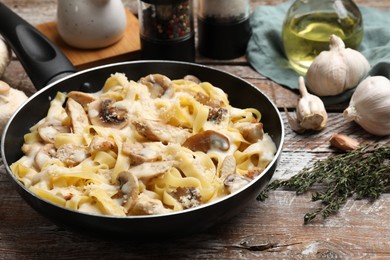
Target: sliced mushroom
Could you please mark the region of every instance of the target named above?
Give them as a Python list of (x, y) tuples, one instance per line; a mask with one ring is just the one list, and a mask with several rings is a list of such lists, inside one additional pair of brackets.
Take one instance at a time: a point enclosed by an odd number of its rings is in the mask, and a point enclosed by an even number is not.
[(186, 75), (184, 78), (184, 80), (186, 80), (194, 82), (198, 84), (201, 83), (201, 80), (195, 76), (193, 75)]
[(244, 138), (246, 140), (251, 143), (254, 143), (258, 141), (263, 139), (264, 132), (263, 128), (263, 124), (259, 122), (257, 123), (253, 123), (247, 122), (245, 123), (240, 123), (236, 125), (237, 128), (240, 132)]
[(77, 165), (88, 157), (88, 155), (87, 151), (84, 147), (72, 144), (64, 144), (58, 148), (56, 153), (56, 157), (66, 165), (70, 167), (73, 167)]
[(224, 183), (225, 186), (230, 193), (234, 193), (236, 191), (240, 189), (249, 183), (252, 180), (244, 176), (237, 174), (231, 174), (225, 178)]
[(78, 91), (72, 91), (67, 94), (68, 98), (71, 98), (83, 106), (84, 109), (86, 109), (88, 104), (91, 103), (97, 99), (92, 95), (84, 92)]
[(233, 155), (229, 155), (225, 157), (222, 163), (220, 170), (220, 176), (223, 180), (224, 179), (228, 176), (236, 173), (236, 160), (234, 156)]
[(193, 187), (179, 187), (169, 194), (173, 197), (183, 206), (183, 209), (186, 209), (196, 207), (200, 205), (201, 203), (201, 195), (198, 189), (197, 189)]
[(85, 127), (89, 126), (89, 122), (88, 117), (82, 105), (71, 98), (70, 97), (67, 101), (66, 106), (66, 110), (68, 115), (71, 119), (71, 127), (72, 131), (76, 134), (80, 134), (84, 132)]
[(96, 100), (88, 105), (88, 116), (90, 120), (93, 125), (97, 125), (105, 127), (110, 127), (120, 129), (124, 128), (127, 124), (128, 115), (127, 114), (127, 110), (122, 107), (116, 106), (115, 105), (116, 100), (108, 98), (104, 99), (100, 99)]
[(135, 204), (138, 197), (139, 191), (139, 183), (137, 177), (134, 176), (131, 172), (127, 171), (123, 171), (118, 174), (117, 179), (120, 185), (120, 189), (123, 194), (124, 194), (123, 198), (124, 198), (122, 205), (126, 211), (127, 212), (128, 212), (132, 209)]
[(230, 146), (230, 144), (229, 139), (225, 136), (213, 130), (208, 130), (201, 132), (190, 137), (183, 143), (183, 146), (188, 148), (193, 151), (201, 151), (205, 153), (206, 153), (210, 150), (217, 149), (215, 150), (225, 151), (229, 150)]
[(161, 150), (159, 149), (155, 149), (157, 148), (155, 144), (153, 143), (148, 143), (128, 142), (124, 142), (122, 148), (122, 152), (130, 157), (131, 163), (131, 165), (138, 165), (147, 162), (161, 161), (162, 157), (161, 156)]
[(139, 80), (138, 82), (148, 87), (150, 93), (152, 98), (156, 98), (160, 97), (170, 88), (172, 83), (170, 79), (166, 76), (161, 74), (151, 74), (147, 76), (140, 79)]
[(211, 107), (209, 110), (209, 114), (207, 120), (210, 121), (214, 122), (215, 124), (219, 124), (226, 119), (228, 119), (228, 111), (226, 108), (218, 107)]
[(47, 121), (39, 126), (37, 130), (39, 135), (45, 142), (50, 143), (54, 143), (55, 141), (55, 136), (59, 133), (69, 133), (71, 129), (67, 126), (63, 126), (60, 121), (54, 120), (49, 120), (51, 121)]
[(89, 148), (90, 152), (93, 153), (97, 151), (109, 151), (115, 149), (116, 145), (115, 146), (115, 141), (111, 138), (106, 138), (99, 136), (94, 136), (90, 143)]
[(141, 179), (145, 180), (153, 178), (163, 174), (175, 165), (175, 161), (160, 161), (158, 162), (146, 162), (144, 163), (130, 168), (129, 171), (130, 172), (139, 179)]
[(160, 141), (164, 143), (170, 143), (170, 142), (182, 144), (190, 135), (190, 132), (186, 129), (162, 123), (162, 122), (151, 120), (133, 120), (131, 123), (135, 128), (138, 134), (139, 134), (145, 138), (150, 141)]
[(132, 209), (131, 214), (132, 215), (152, 215), (163, 214), (171, 212), (172, 210), (165, 208), (161, 200), (151, 198), (146, 195), (141, 193), (138, 197), (135, 204)]

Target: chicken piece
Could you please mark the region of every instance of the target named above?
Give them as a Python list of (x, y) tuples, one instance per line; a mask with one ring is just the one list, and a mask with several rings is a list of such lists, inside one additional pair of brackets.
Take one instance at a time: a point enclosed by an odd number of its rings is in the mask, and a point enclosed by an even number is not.
[(174, 161), (161, 161), (157, 162), (146, 162), (144, 163), (130, 168), (129, 171), (130, 172), (139, 179), (148, 179), (156, 177), (163, 174), (168, 170), (174, 166), (176, 162)]
[(73, 167), (77, 165), (88, 157), (88, 154), (85, 148), (81, 146), (70, 144), (66, 144), (61, 146), (57, 149), (56, 155), (56, 159), (57, 158), (65, 164), (70, 167)]
[(203, 93), (199, 92), (193, 97), (199, 102), (204, 105), (211, 106), (209, 107), (215, 108), (219, 108), (223, 103), (222, 101), (214, 99), (212, 99), (207, 95)]
[(229, 192), (229, 193), (233, 193), (237, 191), (248, 184), (249, 182), (250, 184), (251, 179), (248, 178), (238, 174), (231, 174), (225, 178), (224, 183), (225, 186)]
[(146, 195), (141, 193), (142, 194), (139, 194), (138, 198), (133, 208), (132, 207), (131, 215), (154, 215), (161, 214), (170, 213), (172, 210), (165, 208), (163, 204), (160, 200), (151, 198)]
[(50, 160), (54, 157), (56, 152), (55, 149), (54, 144), (49, 143), (41, 147), (37, 153), (35, 155), (34, 159), (35, 163), (38, 167), (40, 170), (44, 166), (46, 162)]
[(248, 170), (249, 171), (245, 174), (245, 178), (246, 177), (253, 180), (255, 178), (261, 174), (264, 170), (263, 168), (257, 167), (256, 168)]
[(22, 151), (25, 155), (30, 157), (30, 156), (34, 157), (44, 145), (41, 143), (24, 143), (22, 146)]
[(161, 156), (161, 149), (158, 147), (153, 143), (147, 143), (129, 142), (125, 142), (122, 147), (122, 152), (130, 157), (131, 163), (132, 166), (137, 165), (139, 165), (145, 162), (150, 162), (161, 161), (162, 157)]
[(227, 156), (226, 156), (222, 163), (220, 170), (220, 178), (224, 179), (228, 176), (236, 173), (236, 160), (234, 156), (233, 155), (229, 155)]
[(70, 132), (70, 128), (66, 126), (63, 126), (60, 121), (54, 120), (49, 120), (39, 126), (37, 130), (39, 135), (45, 142), (50, 143), (54, 143), (55, 141), (55, 136), (59, 133), (68, 133)]
[(115, 141), (111, 138), (106, 138), (99, 136), (94, 136), (89, 146), (89, 151), (92, 153), (99, 151), (109, 151), (115, 149), (116, 147)]
[(81, 104), (80, 104), (71, 98), (69, 98), (66, 104), (66, 110), (69, 117), (71, 118), (72, 126), (71, 126), (73, 133), (77, 134), (81, 134), (84, 130), (89, 124), (88, 116), (87, 115), (84, 109)]
[(87, 109), (87, 105), (92, 102), (96, 100), (96, 98), (90, 94), (84, 92), (78, 91), (70, 91), (67, 96), (80, 104), (85, 109)]
[(166, 124), (158, 121), (148, 120), (134, 120), (131, 122), (138, 134), (150, 141), (160, 141), (164, 143), (177, 143), (182, 144), (191, 135), (189, 131), (185, 129)]

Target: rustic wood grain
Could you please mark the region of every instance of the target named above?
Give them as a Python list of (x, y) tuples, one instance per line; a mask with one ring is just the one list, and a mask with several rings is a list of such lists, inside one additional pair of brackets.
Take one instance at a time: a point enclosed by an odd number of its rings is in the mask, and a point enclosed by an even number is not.
[(37, 29), (41, 32), (53, 43), (59, 48), (76, 68), (80, 70), (115, 62), (125, 61), (133, 57), (135, 58), (139, 57), (140, 46), (139, 29), (139, 23), (137, 18), (133, 13), (126, 9), (127, 22), (127, 26), (122, 38), (115, 43), (105, 48), (86, 50), (82, 50), (70, 46), (63, 41), (58, 31), (56, 21), (47, 22), (36, 26)]
[[(306, 259), (390, 259), (390, 194), (385, 194), (373, 203), (363, 200), (349, 200), (339, 213), (324, 221), (319, 219), (308, 225), (303, 225), (304, 214), (317, 208), (318, 204), (311, 201), (311, 194), (297, 195), (293, 191), (279, 190), (270, 193), (270, 197), (264, 202), (254, 201), (241, 213), (230, 220), (220, 224), (203, 233), (190, 236), (160, 240), (139, 241), (131, 236), (127, 239), (92, 237), (60, 228), (38, 214), (27, 205), (16, 192), (5, 172), (4, 166), (0, 162), (0, 259), (100, 259), (104, 258), (119, 259)], [(341, 114), (347, 103), (326, 108), (330, 111), (328, 125), (323, 131), (297, 134), (288, 127), (286, 116), (282, 113), (285, 125), (285, 141), (279, 165), (275, 173), (276, 177), (286, 177), (297, 172), (308, 164), (326, 157), (335, 152), (329, 145), (328, 140), (333, 133), (341, 133), (349, 135), (363, 143), (390, 145), (390, 137), (375, 137), (362, 130), (357, 124), (345, 121)], [(282, 110), (285, 105), (292, 114), (298, 98), (297, 93), (268, 80), (251, 68), (244, 57), (229, 61), (214, 61), (198, 56), (196, 61), (234, 74), (243, 78), (261, 89)], [(3, 2), (32, 24), (36, 25), (55, 20), (56, 0), (3, 0)], [(25, 91), (30, 97), (35, 91), (34, 86), (15, 57), (2, 78), (16, 88)], [(390, 11), (390, 0), (355, 0), (356, 3)], [(280, 4), (284, 0), (251, 0), (251, 6)], [(138, 13), (136, 0), (125, 0), (125, 6), (134, 13)]]

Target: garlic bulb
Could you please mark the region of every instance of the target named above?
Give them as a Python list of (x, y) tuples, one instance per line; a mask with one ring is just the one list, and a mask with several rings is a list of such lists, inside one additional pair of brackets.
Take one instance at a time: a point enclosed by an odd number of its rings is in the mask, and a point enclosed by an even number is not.
[(0, 79), (11, 61), (12, 56), (12, 52), (9, 46), (0, 38)]
[(286, 109), (285, 109), (288, 121), (291, 128), (295, 131), (299, 133), (303, 132), (306, 130), (320, 130), (324, 128), (326, 124), (328, 117), (326, 110), (322, 101), (319, 97), (308, 93), (304, 81), (304, 79), (301, 75), (299, 78), (299, 89), (301, 96), (298, 102), (296, 109), (296, 119), (288, 114)]
[(343, 113), (344, 117), (349, 121), (354, 121), (357, 123), (368, 132), (372, 134), (381, 136), (390, 134), (390, 80), (383, 76), (371, 76), (362, 81), (357, 87), (351, 98), (348, 108), (345, 109)]
[(345, 45), (341, 38), (335, 35), (330, 35), (330, 51), (322, 51), (314, 60), (307, 71), (306, 78), (307, 86), (310, 92), (318, 96), (332, 96), (340, 94), (347, 90), (356, 86), (362, 79), (366, 77), (370, 69), (370, 65), (366, 58), (359, 52), (349, 48), (345, 48)]
[(19, 107), (21, 104), (27, 100), (27, 97), (24, 92), (21, 91), (10, 87), (6, 82), (0, 80), (0, 132), (1, 134), (8, 120), (12, 115)]

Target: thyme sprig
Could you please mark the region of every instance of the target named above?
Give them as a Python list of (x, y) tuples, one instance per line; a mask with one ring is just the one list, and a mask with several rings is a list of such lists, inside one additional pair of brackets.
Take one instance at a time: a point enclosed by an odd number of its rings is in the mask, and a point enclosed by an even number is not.
[(373, 201), (380, 197), (382, 193), (390, 191), (390, 146), (383, 146), (377, 147), (369, 146), (365, 146), (342, 154), (333, 155), (321, 160), (316, 161), (313, 165), (304, 168), (288, 180), (276, 180), (270, 183), (263, 192), (259, 193), (258, 200), (264, 201), (268, 197), (268, 193), (272, 190), (282, 187), (295, 190), (297, 194), (302, 194), (310, 190), (316, 184), (320, 184), (317, 191), (312, 194), (312, 201), (321, 201), (322, 206), (304, 215), (304, 224), (306, 224), (321, 214), (324, 219), (337, 212), (346, 202), (349, 198), (360, 199), (366, 199)]

